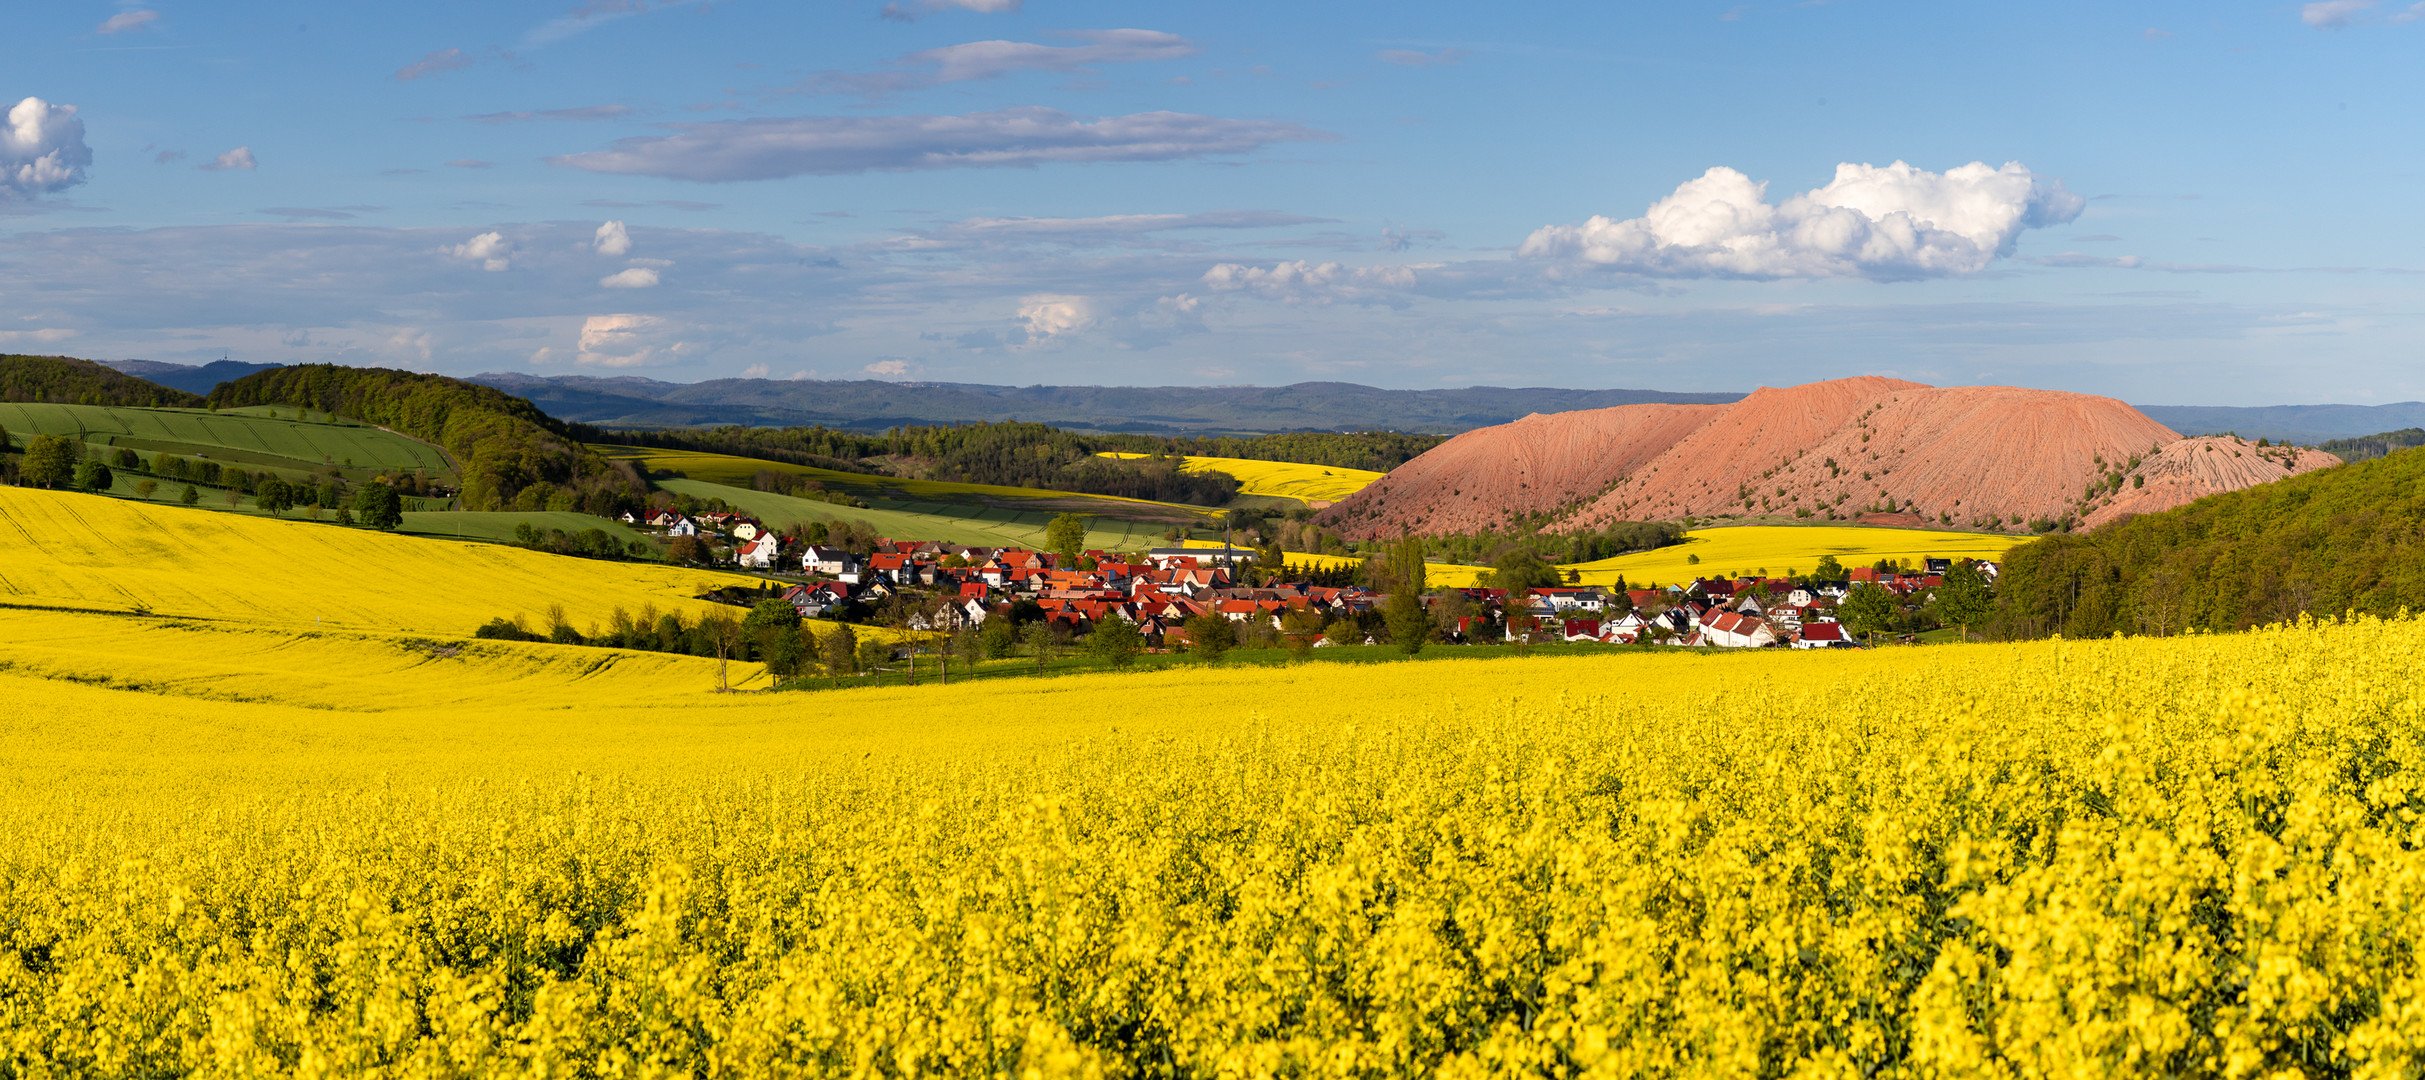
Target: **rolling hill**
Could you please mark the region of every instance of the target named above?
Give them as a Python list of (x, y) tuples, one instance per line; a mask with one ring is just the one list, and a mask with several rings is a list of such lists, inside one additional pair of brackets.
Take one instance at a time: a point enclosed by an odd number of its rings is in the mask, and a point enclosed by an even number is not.
[[(1494, 523), (1491, 503), (1469, 489), (1502, 493), (1497, 522), (1515, 513), (1574, 505), (1559, 524), (1588, 528), (1616, 521), (1772, 517), (1841, 520), (1882, 513), (1898, 521), (2013, 531), (2070, 521), (2091, 525), (2339, 463), (2331, 454), (2208, 440), (2188, 444), (2175, 432), (2112, 398), (2007, 387), (1935, 387), (1877, 376), (1763, 389), (1735, 404), (1711, 409), (1679, 436), (1668, 437), (1683, 424), (1654, 428), (1677, 407), (1632, 406), (1602, 411), (1631, 418), (1593, 417), (1611, 435), (1575, 442), (1573, 427), (1542, 418), (1464, 434), (1400, 468), (1385, 482), (1325, 512), (1323, 520), (1354, 536), (1462, 531)], [(1525, 464), (1546, 459), (1567, 462), (1563, 474)]]

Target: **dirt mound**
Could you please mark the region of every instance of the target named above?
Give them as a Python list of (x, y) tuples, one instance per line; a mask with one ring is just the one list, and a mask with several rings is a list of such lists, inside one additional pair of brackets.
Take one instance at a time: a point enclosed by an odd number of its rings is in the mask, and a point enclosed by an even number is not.
[(1591, 529), (1619, 521), (1778, 516), (2020, 531), (2064, 522), (2092, 526), (2339, 462), (2324, 452), (2257, 446), (2229, 438), (2189, 440), (2124, 403), (2107, 397), (2009, 387), (1937, 387), (1875, 376), (1760, 390), (1729, 406), (1643, 405), (1543, 416), (1460, 435), (1322, 514), (1325, 523), (1353, 537), (1470, 531), (1504, 523), (1511, 514), (1554, 511), (1588, 499), (1560, 525)]
[(2170, 509), (2213, 494), (2232, 491), (2343, 463), (2339, 457), (2319, 450), (2293, 447), (2261, 447), (2229, 435), (2182, 439), (2168, 444), (2140, 462), (2127, 481), (2099, 499), (2084, 518), (2090, 528), (2126, 516)]
[[(1865, 513), (1911, 513), (1942, 525), (2005, 529), (2085, 511), (2089, 488), (2121, 467), (2179, 438), (2178, 434), (2111, 398), (2008, 387), (1930, 387), (1891, 380), (1845, 380), (1757, 393), (1580, 512), (1577, 522), (1787, 514), (1825, 519), (1850, 519)], [(1774, 397), (1761, 413), (1743, 415), (1765, 395)]]
[(1514, 422), (1462, 434), (1416, 458), (1321, 514), (1319, 520), (1353, 538), (1395, 535), (1402, 529), (1426, 533), (1473, 531), (1504, 524), (1511, 514), (1550, 512), (1593, 495), (1736, 405), (1642, 404), (1554, 414), (1532, 414)]

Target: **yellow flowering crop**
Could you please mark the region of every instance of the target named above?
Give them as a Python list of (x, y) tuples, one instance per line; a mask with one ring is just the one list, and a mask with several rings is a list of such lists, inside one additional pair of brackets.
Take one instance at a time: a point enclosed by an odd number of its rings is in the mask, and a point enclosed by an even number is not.
[[(1335, 502), (1349, 497), (1387, 474), (1381, 472), (1297, 463), (1205, 456), (1182, 457), (1182, 471), (1200, 473), (1223, 473), (1239, 480), (1241, 494), (1290, 498), (1310, 502)], [(1149, 456), (1141, 453), (1107, 452), (1100, 456), (1131, 459)]]
[(1754, 574), (1764, 569), (1771, 576), (1783, 576), (1790, 570), (1808, 574), (1823, 556), (1834, 555), (1845, 567), (1866, 566), (1882, 558), (1907, 560), (1917, 566), (1926, 557), (1999, 559), (2004, 552), (2030, 538), (2006, 535), (1855, 526), (1737, 526), (1693, 530), (1682, 544), (1575, 565), (1585, 583), (1609, 585), (1621, 574), (1634, 586), (1675, 584), (1701, 577)]
[(550, 604), (561, 604), (576, 628), (603, 620), (618, 606), (634, 611), (646, 604), (693, 619), (719, 608), (689, 599), (716, 587), (759, 583), (757, 578), (654, 564), (566, 558), (504, 546), (382, 534), (370, 530), (206, 511), (172, 505), (0, 486), (0, 604), (125, 611), (282, 625), (344, 626), (450, 634), (465, 634), (492, 617), (523, 615), (539, 621)]
[(2423, 1067), (2425, 730), (2418, 620), (2282, 627), (2240, 635), (1834, 653), (1638, 654), (1136, 673), (808, 695), (706, 694), (696, 661), (529, 644), (438, 656), (401, 639), (103, 615), (0, 613), (0, 1075), (1063, 1076), (2413, 1076)]

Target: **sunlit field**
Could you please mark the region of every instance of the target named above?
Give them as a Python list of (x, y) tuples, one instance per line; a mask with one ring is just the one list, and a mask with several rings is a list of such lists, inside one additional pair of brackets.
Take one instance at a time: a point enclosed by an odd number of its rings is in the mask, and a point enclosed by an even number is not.
[[(1180, 466), (1186, 472), (1227, 474), (1240, 481), (1242, 495), (1281, 497), (1310, 502), (1333, 502), (1345, 499), (1387, 475), (1381, 472), (1295, 463), (1221, 457), (1186, 456)], [(1141, 453), (1108, 452), (1100, 456), (1137, 460), (1149, 456)]]
[(467, 633), (493, 616), (540, 618), (551, 604), (561, 604), (575, 626), (606, 619), (615, 606), (635, 610), (646, 604), (693, 619), (719, 609), (691, 598), (731, 583), (757, 586), (759, 578), (655, 564), (564, 558), (498, 545), (390, 535), (364, 529), (225, 513), (89, 495), (0, 487), (0, 604), (152, 613), (287, 626), (326, 625), (433, 633)]
[(2181, 1073), (2402, 1075), (2421, 1064), (2416, 905), (2425, 898), (2418, 624), (2409, 620), (2192, 637), (1839, 653), (1635, 654), (1098, 675), (803, 695), (708, 692), (712, 662), (533, 644), (445, 651), (370, 633), (228, 627), (124, 616), (0, 611), (10, 659), (0, 690), (0, 1057), (12, 1075), (255, 1074), (1484, 1075), (2102, 1075)]
[(75, 436), (91, 445), (132, 448), (148, 458), (159, 452), (206, 457), (234, 466), (273, 466), (302, 473), (333, 464), (357, 480), (380, 468), (404, 472), (420, 468), (444, 477), (452, 468), (437, 447), (363, 423), (316, 416), (306, 423), (295, 409), (262, 408), (211, 410), (0, 402), (0, 425), (21, 438), (34, 433)]
[(1572, 566), (1585, 584), (1608, 585), (1622, 574), (1629, 584), (1640, 586), (1675, 584), (1702, 577), (1803, 574), (1810, 573), (1822, 557), (1832, 555), (1846, 567), (1870, 565), (1881, 559), (1906, 560), (1917, 566), (1927, 557), (1994, 559), (2029, 537), (1994, 534), (1848, 526), (1741, 526), (1693, 530), (1682, 544)]

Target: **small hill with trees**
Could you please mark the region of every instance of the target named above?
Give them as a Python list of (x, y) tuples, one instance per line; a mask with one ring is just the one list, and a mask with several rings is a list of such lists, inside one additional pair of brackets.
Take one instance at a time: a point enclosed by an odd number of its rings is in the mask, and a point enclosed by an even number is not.
[(63, 356), (0, 355), (0, 401), (14, 402), (159, 407), (201, 407), (205, 401), (199, 396), (130, 376), (91, 361)]
[(2164, 636), (2190, 630), (2233, 631), (2308, 615), (2327, 617), (2353, 612), (2390, 617), (2402, 609), (2425, 610), (2425, 452), (2403, 451), (2206, 498), (2178, 508), (2119, 521), (2083, 534), (2046, 537), (2009, 551), (1998, 583), (1998, 628), (2005, 637), (2103, 637), (2115, 632)]
[(632, 465), (610, 462), (589, 448), (565, 426), (527, 401), (492, 388), (441, 376), (389, 369), (319, 365), (285, 366), (218, 385), (207, 400), (215, 408), (278, 405), (306, 408), (357, 419), (428, 441), (446, 450), (459, 463), (464, 507), (474, 510), (575, 510), (606, 517), (645, 500), (646, 485)]

